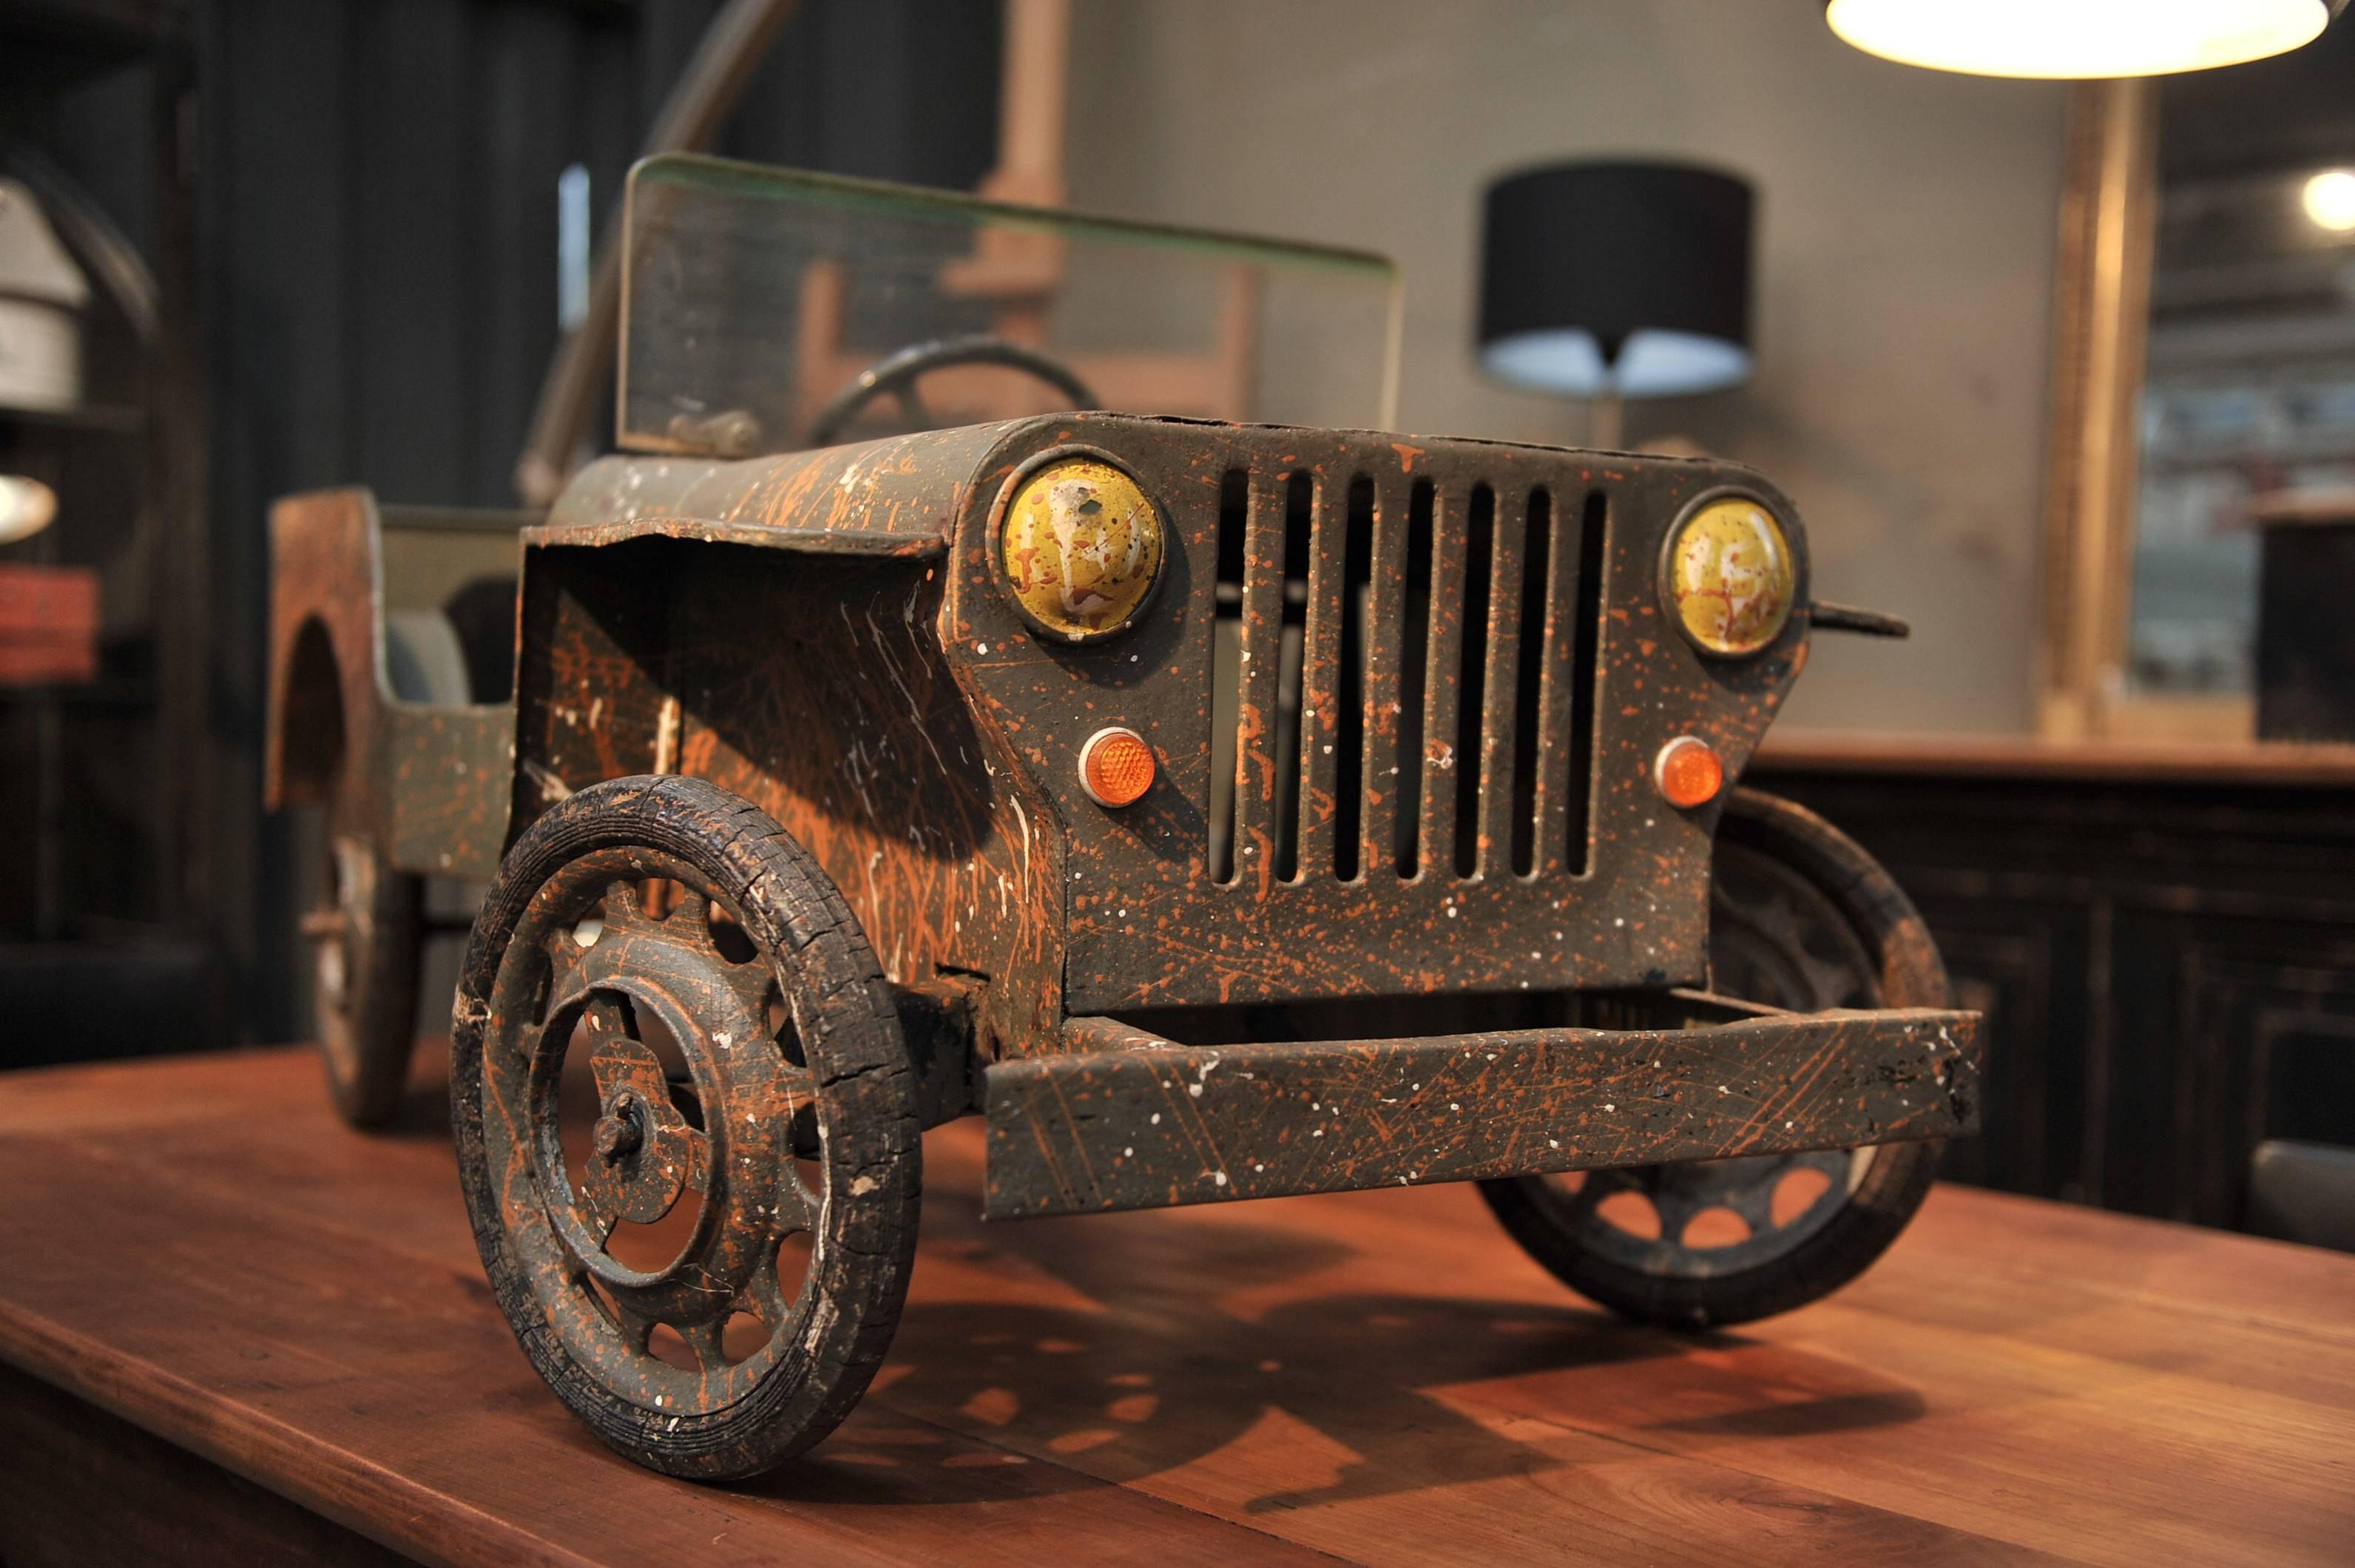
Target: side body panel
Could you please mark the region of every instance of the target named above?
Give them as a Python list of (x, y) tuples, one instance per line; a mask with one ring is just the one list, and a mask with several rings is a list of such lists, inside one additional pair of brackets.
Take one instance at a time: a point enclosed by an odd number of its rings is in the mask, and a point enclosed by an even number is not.
[(365, 489), (350, 488), (293, 496), (277, 502), (271, 514), (272, 585), (264, 785), (267, 806), (327, 805), (332, 832), (368, 841), (397, 869), (479, 878), (494, 873), (505, 841), (512, 756), (513, 711), (505, 704), (440, 708), (395, 699), (386, 673), (381, 527), (374, 497)]
[(945, 583), (946, 538), (995, 432), (966, 430), (733, 464), (613, 460), (577, 480), (548, 527), (527, 537), (518, 690), (516, 831), (574, 789), (622, 773), (677, 772), (709, 778), (764, 807), (818, 859), (859, 918), (893, 982), (920, 987), (947, 976), (986, 977), (976, 1029), (988, 1055), (1055, 1038), (1060, 1020), (1060, 837), (943, 659), (935, 624)]

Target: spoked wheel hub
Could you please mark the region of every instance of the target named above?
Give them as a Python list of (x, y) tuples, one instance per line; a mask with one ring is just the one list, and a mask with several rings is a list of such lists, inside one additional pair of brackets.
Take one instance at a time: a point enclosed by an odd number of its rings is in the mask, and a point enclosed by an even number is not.
[[(549, 882), (517, 937), (546, 952), (548, 998), (528, 1050), (485, 1061), (495, 1095), (529, 1107), (528, 1135), (512, 1152), (510, 1221), (520, 1237), (548, 1228), (534, 1243), (555, 1264), (541, 1279), (541, 1298), (568, 1349), (611, 1386), (681, 1414), (717, 1410), (739, 1401), (773, 1364), (795, 1316), (779, 1269), (787, 1238), (820, 1235), (826, 1204), (822, 1159), (813, 1191), (792, 1156), (795, 1116), (819, 1098), (788, 1019), (781, 1030), (767, 1022), (782, 997), (770, 965), (758, 955), (731, 962), (715, 937), (712, 895), (694, 868), (669, 858), (627, 848), (577, 859)], [(782, 1259), (798, 1291), (802, 1255)], [(662, 919), (644, 912), (659, 899), (676, 901)], [(722, 910), (721, 923), (741, 929), (741, 917)]]
[(487, 1271), (520, 1340), (551, 1386), (612, 1445), (653, 1467), (709, 1479), (751, 1474), (819, 1439), (846, 1413), (881, 1359), (912, 1262), (920, 1151), (904, 1044), (870, 949), (822, 872), (763, 815), (706, 783), (669, 779), (617, 781), (572, 795), (518, 842), (485, 906), (462, 985), (452, 1092), (461, 1162)]

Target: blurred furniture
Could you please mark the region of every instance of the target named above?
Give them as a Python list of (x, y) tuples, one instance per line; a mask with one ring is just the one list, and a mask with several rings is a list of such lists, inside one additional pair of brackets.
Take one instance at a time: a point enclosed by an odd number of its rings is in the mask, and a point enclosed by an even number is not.
[(1614, 450), (1622, 443), (1621, 399), (1690, 395), (1730, 389), (1749, 379), (1754, 198), (1747, 180), (1695, 165), (1599, 160), (1524, 169), (1495, 180), (1486, 193), (1477, 344), (1480, 366), (1490, 377), (1518, 389), (1591, 400), (1590, 446)]
[[(0, 10), (0, 176), (9, 200), (36, 206), (57, 247), (45, 268), (49, 320), (11, 316), (12, 343), (36, 338), (67, 357), (34, 384), (14, 376), (0, 399), (0, 474), (26, 476), (54, 496), (54, 520), (0, 549), (0, 813), (19, 847), (17, 895), (0, 904), (0, 1004), (11, 1026), (0, 1065), (49, 1060), (54, 1051), (126, 1055), (225, 1043), (228, 1034), (222, 932), (208, 824), (210, 630), (197, 321), (192, 27), (180, 0), (18, 0)], [(58, 151), (67, 125), (103, 124), (72, 171)], [(13, 277), (27, 275), (18, 229)]]
[(928, 1136), (928, 1186), (965, 1200), (939, 1204), (891, 1358), (861, 1409), (823, 1446), (762, 1483), (699, 1489), (643, 1471), (595, 1444), (539, 1385), (488, 1298), (434, 1113), (445, 1099), (425, 1063), (406, 1130), (371, 1140), (334, 1120), (307, 1053), (290, 1051), (18, 1073), (0, 1081), (0, 1180), (11, 1194), (13, 1264), (0, 1279), (0, 1402), (10, 1435), (0, 1475), (0, 1552), (10, 1563), (238, 1562), (917, 1563), (2055, 1561), (2343, 1563), (2355, 1520), (2343, 1457), (2355, 1444), (2355, 1259), (1945, 1186), (1878, 1267), (1829, 1301), (1789, 1317), (1694, 1339), (1625, 1326), (1584, 1306), (1523, 1261), (1465, 1186), (980, 1227), (977, 1124)]
[(99, 576), (92, 568), (0, 560), (0, 688), (75, 685), (93, 680), (98, 674)]
[(2355, 258), (2355, 23), (2343, 15), (2309, 46), (2227, 70), (2078, 83), (2071, 87), (2057, 229), (2043, 530), (2042, 625), (2035, 726), (2043, 738), (2246, 743), (2254, 734), (2259, 546), (2244, 524), (2250, 500), (2265, 493), (2355, 485), (2355, 295), (2344, 283)]
[(2334, 489), (2283, 492), (2260, 497), (2251, 507), (2252, 519), (2262, 531), (2256, 658), (2257, 736), (2264, 741), (2355, 741), (2355, 486)]
[(2258, 1146), (2275, 1138), (2355, 1147), (2355, 746), (2210, 747), (1784, 736), (1770, 738), (1747, 778), (1819, 810), (1880, 858), (1924, 912), (1966, 1005), (1990, 1014), (1986, 1133), (1951, 1148), (1947, 1174), (2002, 1189), (2216, 1226), (2251, 1226), (2250, 1175)]
[(81, 401), (80, 316), (90, 294), (89, 282), (59, 243), (36, 197), (20, 181), (0, 180), (0, 405), (34, 412), (69, 410)]
[(2253, 1157), (2247, 1228), (2260, 1234), (2355, 1253), (2355, 1147), (2286, 1139), (2270, 1139), (2259, 1145)]

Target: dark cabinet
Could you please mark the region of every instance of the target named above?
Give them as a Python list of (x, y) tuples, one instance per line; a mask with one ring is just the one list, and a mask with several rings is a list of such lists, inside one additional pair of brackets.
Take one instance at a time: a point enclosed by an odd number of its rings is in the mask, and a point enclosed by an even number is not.
[(1958, 748), (1925, 755), (1794, 745), (1761, 760), (1749, 782), (1802, 800), (1842, 827), (1889, 865), (1934, 929), (1965, 1003), (1990, 1013), (1990, 1094), (1984, 1135), (1952, 1150), (1948, 1173), (1984, 1185), (2212, 1225), (2243, 1225), (2252, 1156), (2259, 1142), (2282, 1137), (2355, 1147), (2355, 760), (2310, 749), (2213, 756)]

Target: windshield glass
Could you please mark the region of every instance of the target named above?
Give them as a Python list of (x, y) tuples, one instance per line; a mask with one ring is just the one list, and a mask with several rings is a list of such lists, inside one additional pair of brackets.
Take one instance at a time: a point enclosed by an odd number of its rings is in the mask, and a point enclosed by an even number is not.
[(1394, 421), (1400, 292), (1393, 264), (1375, 255), (998, 204), (960, 195), (683, 155), (643, 161), (628, 185), (617, 435), (624, 449), (741, 456), (1078, 407), (1332, 427), (1386, 427)]

